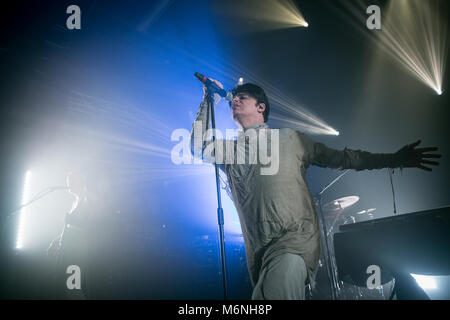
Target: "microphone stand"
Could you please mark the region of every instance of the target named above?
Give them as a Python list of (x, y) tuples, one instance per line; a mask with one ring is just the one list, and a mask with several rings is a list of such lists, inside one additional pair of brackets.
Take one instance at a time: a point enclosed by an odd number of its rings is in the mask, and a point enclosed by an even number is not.
[(222, 283), (223, 289), (224, 300), (227, 300), (228, 296), (227, 287), (227, 283), (226, 272), (227, 274), (226, 263), (225, 247), (224, 238), (224, 221), (223, 210), (221, 200), (221, 193), (219, 173), (219, 167), (216, 161), (216, 152), (217, 148), (216, 133), (214, 106), (214, 95), (215, 91), (211, 86), (207, 86), (207, 101), (211, 116), (211, 121), (213, 133), (214, 153), (215, 158), (214, 162), (215, 170), (216, 184), (218, 207), (217, 211), (219, 230), (220, 258), (221, 262)]
[(335, 300), (338, 298), (339, 285), (338, 284), (331, 260), (331, 256), (329, 247), (328, 242), (328, 236), (326, 228), (326, 225), (323, 213), (322, 204), (322, 196), (325, 191), (334, 184), (341, 178), (351, 170), (347, 168), (347, 170), (322, 189), (315, 197), (319, 205), (320, 212), (321, 226), (322, 224), (321, 230), (322, 236), (324, 243), (324, 249), (325, 253), (326, 265), (328, 276), (330, 280), (331, 286), (332, 299)]
[(23, 204), (14, 210), (10, 212), (11, 213), (6, 216), (6, 220), (7, 220), (18, 213), (23, 208), (46, 196), (55, 191), (69, 189), (66, 187), (61, 187), (58, 186), (54, 187), (49, 187), (43, 190), (37, 194), (34, 198)]
[(8, 220), (19, 213), (22, 208), (26, 207), (40, 199), (54, 192), (55, 191), (59, 190), (68, 189), (65, 187), (61, 187), (58, 186), (54, 187), (49, 187), (43, 190), (36, 195), (35, 194), (34, 198), (23, 204), (14, 210), (9, 213), (4, 219), (1, 230), (2, 233), (5, 232), (6, 226), (8, 222)]

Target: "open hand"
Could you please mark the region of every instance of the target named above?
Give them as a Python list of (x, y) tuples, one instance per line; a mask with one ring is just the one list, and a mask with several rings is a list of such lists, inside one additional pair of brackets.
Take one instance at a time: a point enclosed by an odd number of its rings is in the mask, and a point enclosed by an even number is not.
[(411, 144), (407, 145), (402, 148), (396, 153), (401, 167), (410, 168), (419, 168), (428, 171), (433, 171), (430, 167), (424, 165), (431, 165), (436, 166), (440, 163), (436, 161), (427, 160), (433, 158), (441, 158), (441, 154), (431, 153), (427, 152), (433, 152), (439, 149), (435, 147), (415, 148), (421, 143), (421, 139)]

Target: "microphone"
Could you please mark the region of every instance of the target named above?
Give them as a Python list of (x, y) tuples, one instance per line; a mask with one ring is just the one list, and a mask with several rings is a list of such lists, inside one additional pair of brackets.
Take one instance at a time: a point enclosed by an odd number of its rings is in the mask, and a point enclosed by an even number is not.
[(226, 100), (228, 101), (232, 101), (233, 97), (232, 93), (228, 92), (221, 88), (215, 83), (203, 75), (197, 72), (194, 74), (197, 79), (207, 86), (209, 90), (210, 90), (214, 93), (218, 94)]

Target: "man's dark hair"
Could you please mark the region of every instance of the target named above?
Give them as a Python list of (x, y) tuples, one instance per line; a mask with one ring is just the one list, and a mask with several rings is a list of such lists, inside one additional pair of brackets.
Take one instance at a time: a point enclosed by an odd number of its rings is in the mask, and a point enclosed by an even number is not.
[(264, 122), (267, 122), (269, 117), (270, 109), (269, 102), (265, 92), (262, 88), (254, 84), (250, 83), (245, 83), (247, 84), (240, 85), (234, 88), (232, 91), (233, 96), (234, 96), (240, 93), (245, 93), (252, 97), (256, 99), (258, 104), (263, 103), (265, 104), (266, 108), (263, 114), (264, 120)]

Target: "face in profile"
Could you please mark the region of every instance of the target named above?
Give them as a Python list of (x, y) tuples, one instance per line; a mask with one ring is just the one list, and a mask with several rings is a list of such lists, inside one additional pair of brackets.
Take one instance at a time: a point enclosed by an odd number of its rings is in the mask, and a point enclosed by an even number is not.
[(257, 114), (257, 100), (251, 96), (247, 93), (237, 93), (234, 97), (230, 104), (231, 115), (234, 121), (239, 121), (240, 117), (245, 117), (253, 116)]

